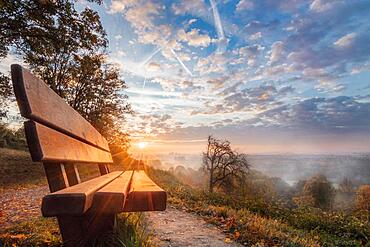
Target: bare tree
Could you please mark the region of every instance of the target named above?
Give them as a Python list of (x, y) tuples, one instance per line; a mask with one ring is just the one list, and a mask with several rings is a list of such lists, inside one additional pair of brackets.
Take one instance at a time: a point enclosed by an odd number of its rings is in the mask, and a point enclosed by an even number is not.
[(231, 149), (230, 141), (224, 140), (219, 140), (210, 135), (208, 138), (207, 151), (203, 153), (203, 168), (209, 175), (209, 192), (213, 192), (215, 186), (221, 186), (229, 184), (231, 179), (242, 179), (244, 175), (248, 172), (250, 166), (248, 162), (245, 154), (239, 153)]

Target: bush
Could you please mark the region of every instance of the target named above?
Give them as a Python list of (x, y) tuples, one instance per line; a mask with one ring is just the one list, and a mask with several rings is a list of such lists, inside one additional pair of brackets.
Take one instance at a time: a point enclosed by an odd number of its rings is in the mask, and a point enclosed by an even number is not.
[(303, 197), (308, 205), (324, 209), (328, 209), (331, 208), (332, 203), (334, 195), (334, 189), (331, 184), (324, 175), (318, 175), (310, 178), (305, 184), (303, 190)]
[(14, 149), (25, 150), (27, 149), (27, 145), (24, 133), (24, 131), (23, 127), (15, 131), (16, 130), (11, 130), (6, 124), (2, 123), (0, 123), (0, 148), (9, 148)]
[(368, 185), (363, 185), (359, 187), (356, 193), (356, 205), (357, 209), (370, 211), (370, 186)]

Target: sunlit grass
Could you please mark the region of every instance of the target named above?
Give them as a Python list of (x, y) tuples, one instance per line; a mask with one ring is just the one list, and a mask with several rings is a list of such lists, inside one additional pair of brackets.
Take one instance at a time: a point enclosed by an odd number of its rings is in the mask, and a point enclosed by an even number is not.
[(133, 246), (138, 247), (151, 247), (152, 245), (150, 239), (150, 233), (147, 227), (147, 224), (143, 214), (141, 213), (123, 213), (118, 215), (117, 220), (117, 225), (113, 232), (105, 234), (101, 236), (94, 240), (93, 246), (99, 247), (120, 246), (125, 246), (129, 247)]

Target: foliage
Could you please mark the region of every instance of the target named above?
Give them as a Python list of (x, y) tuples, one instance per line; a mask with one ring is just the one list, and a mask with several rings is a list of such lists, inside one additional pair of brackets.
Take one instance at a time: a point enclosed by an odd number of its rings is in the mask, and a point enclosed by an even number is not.
[(229, 141), (225, 140), (219, 140), (211, 136), (208, 136), (207, 151), (203, 153), (203, 167), (205, 171), (209, 174), (209, 191), (212, 193), (215, 186), (226, 188), (227, 190), (235, 186), (236, 182), (235, 180), (242, 181), (244, 179), (249, 167), (245, 154), (240, 154), (234, 150), (231, 149), (231, 145)]
[[(7, 99), (11, 96), (11, 92), (10, 81), (8, 77), (4, 75), (0, 72), (0, 99), (3, 99), (1, 100), (0, 101), (0, 120), (2, 117), (6, 117), (8, 111), (7, 106)], [(1, 55), (0, 57), (1, 59)]]
[(301, 198), (301, 203), (311, 206), (312, 206), (320, 208), (325, 209), (331, 208), (334, 196), (334, 189), (331, 184), (324, 175), (316, 175), (307, 180), (303, 188), (303, 194)]
[(370, 211), (370, 185), (361, 185), (356, 192), (356, 207), (361, 210), (365, 210)]
[(18, 130), (14, 130), (10, 129), (7, 125), (0, 122), (0, 148), (10, 148), (14, 149), (25, 150), (27, 147), (26, 141), (23, 128), (19, 128)]

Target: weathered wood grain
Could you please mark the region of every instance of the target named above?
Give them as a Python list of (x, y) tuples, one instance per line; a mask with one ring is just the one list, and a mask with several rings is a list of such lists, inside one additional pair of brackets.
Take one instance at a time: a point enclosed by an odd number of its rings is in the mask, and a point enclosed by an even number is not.
[(33, 75), (31, 72), (19, 65), (13, 64), (11, 68), (12, 79), (14, 90), (20, 111), (22, 116), (35, 121), (80, 140), (102, 149), (109, 151), (109, 147), (105, 138), (86, 120), (51, 89), (40, 79)]
[(152, 181), (146, 174), (144, 170), (135, 170), (134, 175), (133, 173), (130, 189), (124, 209), (125, 212), (151, 211), (162, 211), (166, 209), (166, 204), (167, 196), (166, 192)]
[(126, 171), (110, 183), (105, 186), (95, 193), (93, 203), (92, 210), (98, 211), (104, 214), (113, 214), (117, 213), (122, 212), (125, 204), (126, 198), (130, 188), (130, 183), (133, 175), (133, 171)]
[(33, 161), (54, 162), (78, 162), (101, 163), (113, 163), (110, 153), (77, 140), (33, 121), (26, 121), (25, 126), (26, 138)]
[(42, 201), (42, 212), (43, 216), (48, 217), (63, 215), (82, 215), (91, 207), (93, 200), (95, 192), (114, 180), (123, 173), (119, 171), (117, 172), (113, 172), (87, 181), (55, 192), (45, 196)]

